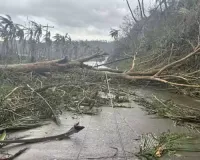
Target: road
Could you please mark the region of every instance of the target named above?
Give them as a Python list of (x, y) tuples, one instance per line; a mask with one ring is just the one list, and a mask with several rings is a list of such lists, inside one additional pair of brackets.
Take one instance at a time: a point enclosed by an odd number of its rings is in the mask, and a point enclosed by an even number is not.
[[(174, 132), (185, 132), (185, 128), (180, 127), (176, 127), (172, 121), (167, 119), (157, 119), (154, 117), (146, 114), (141, 108), (142, 107), (132, 102), (131, 106), (132, 108), (128, 109), (122, 108), (114, 109), (110, 107), (103, 107), (100, 114), (95, 116), (81, 115), (78, 116), (67, 112), (62, 115), (61, 118), (62, 125), (60, 127), (55, 125), (54, 123), (35, 129), (17, 133), (14, 134), (14, 136), (32, 135), (27, 138), (32, 138), (41, 137), (59, 134), (66, 132), (75, 122), (80, 122), (80, 124), (85, 126), (84, 130), (78, 133), (73, 135), (70, 139), (60, 141), (56, 141), (46, 142), (28, 145), (29, 149), (24, 154), (17, 158), (17, 160), (37, 160), (76, 160), (99, 159), (105, 159), (110, 160), (114, 159), (119, 160), (137, 160), (137, 158), (133, 155), (138, 152), (140, 143), (138, 139), (141, 134), (151, 132), (159, 134), (160, 133), (168, 130), (169, 129)], [(20, 149), (25, 147), (25, 145), (22, 146), (19, 145), (15, 146), (8, 146), (9, 153), (14, 153)], [(197, 155), (192, 154), (187, 157), (176, 158), (192, 160), (199, 159)]]

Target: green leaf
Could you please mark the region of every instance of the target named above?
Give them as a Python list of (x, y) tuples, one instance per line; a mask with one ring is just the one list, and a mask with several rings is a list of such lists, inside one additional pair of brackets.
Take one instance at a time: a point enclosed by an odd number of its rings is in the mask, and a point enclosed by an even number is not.
[(0, 139), (1, 141), (5, 140), (6, 136), (6, 130), (4, 130), (4, 132), (0, 135)]

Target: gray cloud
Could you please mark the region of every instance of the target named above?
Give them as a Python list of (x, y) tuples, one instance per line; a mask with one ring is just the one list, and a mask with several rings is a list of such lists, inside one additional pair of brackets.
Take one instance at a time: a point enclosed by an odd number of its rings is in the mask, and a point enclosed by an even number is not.
[[(71, 35), (73, 39), (109, 39), (109, 31), (111, 27), (118, 27), (122, 22), (123, 17), (129, 13), (126, 4), (124, 0), (5, 0), (0, 0), (0, 14), (10, 14), (17, 23), (25, 23), (22, 21), (25, 21), (27, 16), (31, 19), (35, 20), (39, 23), (48, 23), (55, 26), (54, 32), (58, 32), (63, 33), (67, 32)], [(131, 2), (132, 7), (136, 6), (137, 1), (135, 0)]]

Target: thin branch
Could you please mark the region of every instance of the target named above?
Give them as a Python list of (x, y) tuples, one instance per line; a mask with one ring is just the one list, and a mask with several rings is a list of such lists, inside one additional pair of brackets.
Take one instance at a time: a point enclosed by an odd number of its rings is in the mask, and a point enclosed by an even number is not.
[(22, 149), (13, 155), (7, 158), (1, 158), (0, 160), (13, 160), (25, 152), (25, 151), (29, 149), (30, 148), (25, 148), (23, 149)]
[(40, 98), (44, 100), (44, 101), (50, 109), (55, 119), (56, 123), (57, 124), (58, 124), (59, 126), (60, 122), (56, 114), (51, 106), (47, 101), (41, 94), (37, 92), (27, 84), (27, 87), (32, 90), (32, 92), (36, 93)]
[(145, 18), (147, 17), (145, 13), (144, 0), (142, 0), (142, 6), (143, 14)]
[(153, 76), (134, 76), (122, 75), (122, 77), (126, 78), (124, 79), (135, 80), (147, 80), (156, 81), (167, 84), (174, 86), (188, 87), (193, 88), (200, 88), (200, 85), (196, 85), (194, 84), (195, 85), (190, 84), (192, 85), (186, 84), (182, 84), (171, 82), (168, 81), (163, 79), (157, 78)]
[(159, 99), (154, 95), (153, 96), (155, 99), (156, 100), (160, 103), (167, 108), (167, 105), (165, 104)]
[(187, 76), (190, 76), (200, 72), (200, 70), (196, 70), (198, 71), (195, 71), (191, 73), (187, 74)]
[(168, 61), (168, 65), (170, 63), (171, 57), (173, 53), (174, 43), (172, 43), (171, 50), (171, 51)]
[(163, 76), (159, 76), (159, 78), (173, 78), (180, 79), (186, 82), (187, 83), (188, 83), (188, 79), (181, 76), (171, 75), (165, 75)]
[(191, 41), (186, 39), (186, 40), (191, 46), (194, 51), (195, 47), (194, 45)]
[(17, 86), (19, 87), (16, 87), (8, 94), (3, 98), (6, 99), (11, 95), (18, 89), (22, 87), (21, 86)]
[(136, 56), (135, 54), (133, 59), (131, 68), (127, 73), (133, 72), (135, 65)]
[(193, 52), (190, 53), (186, 56), (180, 59), (169, 64), (165, 66), (161, 69), (160, 70), (159, 72), (158, 72), (154, 75), (155, 77), (158, 76), (164, 71), (176, 65), (177, 64), (182, 62), (196, 54), (200, 52), (200, 45), (198, 45)]
[(142, 20), (143, 18), (143, 13), (141, 4), (140, 0), (138, 0), (138, 4), (140, 9), (140, 14)]
[(133, 19), (135, 22), (139, 22), (138, 21), (134, 15), (129, 3), (128, 0), (126, 0), (126, 2), (127, 4)]

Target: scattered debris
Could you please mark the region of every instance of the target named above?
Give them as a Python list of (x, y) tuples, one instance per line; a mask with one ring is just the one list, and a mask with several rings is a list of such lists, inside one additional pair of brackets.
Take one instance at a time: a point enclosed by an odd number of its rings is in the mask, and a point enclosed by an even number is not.
[(117, 103), (121, 103), (130, 102), (129, 98), (125, 96), (122, 96), (116, 95), (115, 100)]
[(1, 123), (0, 126), (0, 130), (13, 130), (28, 129), (40, 126), (46, 124), (46, 120), (52, 119), (58, 124), (60, 124), (59, 117), (63, 110), (67, 110), (75, 113), (82, 114), (97, 114), (101, 111), (100, 106), (105, 105), (107, 102), (100, 97), (99, 94), (104, 88), (104, 83), (102, 79), (104, 79), (106, 75), (97, 75), (91, 74), (89, 70), (79, 69), (72, 69), (66, 73), (52, 73), (50, 78), (45, 77), (37, 74), (21, 73), (4, 73), (4, 79), (1, 79), (2, 82), (0, 88), (0, 119)]
[(200, 137), (199, 135), (195, 135), (182, 133), (176, 133), (167, 132), (163, 133), (159, 136), (157, 136), (151, 133), (145, 134), (141, 136), (141, 141), (140, 152), (136, 154), (137, 156), (138, 157), (143, 160), (155, 160), (165, 156), (169, 156), (172, 154), (174, 155), (178, 153), (176, 152), (200, 152)]

